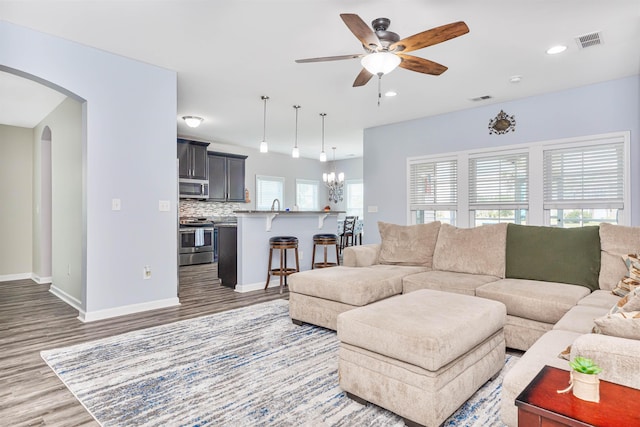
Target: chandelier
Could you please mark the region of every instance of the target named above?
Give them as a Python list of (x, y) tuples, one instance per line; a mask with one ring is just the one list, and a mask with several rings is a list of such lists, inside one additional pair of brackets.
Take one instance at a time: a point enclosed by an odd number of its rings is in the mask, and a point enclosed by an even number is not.
[(335, 153), (336, 147), (332, 147), (333, 153), (333, 171), (329, 173), (323, 173), (323, 181), (329, 190), (329, 202), (338, 203), (338, 201), (343, 201), (344, 191), (344, 173), (340, 172), (339, 174), (336, 174), (335, 161)]

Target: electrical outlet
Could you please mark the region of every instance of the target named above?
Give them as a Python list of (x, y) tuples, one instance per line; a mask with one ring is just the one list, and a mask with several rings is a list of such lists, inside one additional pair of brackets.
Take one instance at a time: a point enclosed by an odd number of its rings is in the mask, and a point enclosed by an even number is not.
[(143, 279), (146, 280), (151, 278), (152, 274), (151, 275), (151, 270), (150, 266), (144, 266), (143, 271)]
[(118, 198), (113, 198), (112, 201), (112, 210), (115, 211), (120, 211), (121, 209), (121, 200)]
[(378, 206), (374, 206), (376, 205), (372, 206), (368, 206), (368, 213), (377, 213), (378, 211)]

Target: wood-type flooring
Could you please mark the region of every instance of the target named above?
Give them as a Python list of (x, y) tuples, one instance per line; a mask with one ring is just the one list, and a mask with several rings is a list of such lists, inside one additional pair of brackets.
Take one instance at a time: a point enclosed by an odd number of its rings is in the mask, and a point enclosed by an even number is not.
[(98, 426), (98, 424), (69, 391), (40, 357), (40, 350), (62, 347), (120, 334), (130, 331), (178, 321), (281, 298), (288, 299), (288, 292), (279, 293), (278, 287), (246, 293), (238, 293), (219, 284), (212, 269), (215, 264), (180, 267), (179, 288), (180, 306), (156, 310), (88, 323), (84, 323), (77, 319), (78, 312), (49, 292), (49, 285), (40, 285), (30, 280), (0, 282), (0, 426)]

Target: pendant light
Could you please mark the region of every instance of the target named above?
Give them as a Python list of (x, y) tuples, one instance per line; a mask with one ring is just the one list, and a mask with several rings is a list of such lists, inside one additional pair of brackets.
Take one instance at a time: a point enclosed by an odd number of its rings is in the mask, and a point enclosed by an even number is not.
[(260, 144), (260, 152), (263, 153), (267, 153), (268, 151), (268, 145), (266, 141), (266, 118), (267, 104), (267, 100), (270, 98), (267, 96), (261, 96), (261, 98), (264, 102), (264, 107), (263, 134), (263, 138), (261, 143)]
[(295, 144), (292, 150), (292, 157), (295, 158), (299, 158), (300, 156), (298, 145), (298, 111), (301, 106), (299, 105), (294, 105), (293, 107), (295, 110)]
[(326, 154), (324, 148), (324, 126), (326, 113), (319, 113), (322, 118), (322, 150), (320, 154), (320, 162), (326, 162), (327, 160)]

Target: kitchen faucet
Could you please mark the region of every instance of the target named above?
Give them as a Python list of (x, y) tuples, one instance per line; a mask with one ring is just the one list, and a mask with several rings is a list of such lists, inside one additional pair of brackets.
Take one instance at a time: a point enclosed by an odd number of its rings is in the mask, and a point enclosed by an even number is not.
[(280, 211), (280, 202), (277, 198), (273, 200), (271, 207), (271, 211), (274, 211), (274, 208), (277, 201), (278, 208), (277, 211)]

